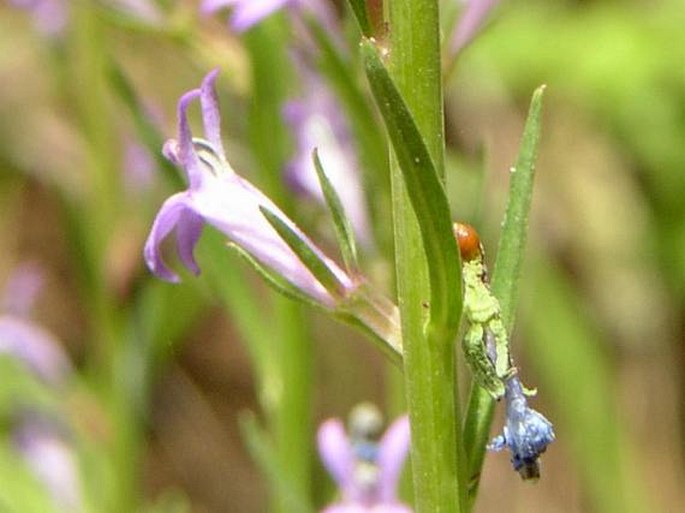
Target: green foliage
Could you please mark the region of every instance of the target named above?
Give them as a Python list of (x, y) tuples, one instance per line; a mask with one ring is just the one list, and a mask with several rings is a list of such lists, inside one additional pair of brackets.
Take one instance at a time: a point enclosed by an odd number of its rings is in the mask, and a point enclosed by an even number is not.
[(353, 230), (350, 222), (346, 215), (344, 208), (337, 193), (327, 177), (320, 161), (317, 150), (315, 148), (312, 156), (319, 183), (323, 192), (325, 200), (331, 214), (338, 242), (345, 265), (348, 271), (358, 271), (357, 253)]
[(443, 186), (439, 179), (437, 170), (423, 138), (407, 105), (382, 61), (378, 48), (371, 40), (364, 40), (361, 45), (363, 61), (377, 105), (382, 115), (405, 181), (408, 194), (418, 221), (427, 258), (430, 262), (429, 271), (431, 292), (430, 319), (436, 326), (453, 328), (457, 325), (461, 302), (460, 285), (459, 258), (451, 227), (449, 207)]

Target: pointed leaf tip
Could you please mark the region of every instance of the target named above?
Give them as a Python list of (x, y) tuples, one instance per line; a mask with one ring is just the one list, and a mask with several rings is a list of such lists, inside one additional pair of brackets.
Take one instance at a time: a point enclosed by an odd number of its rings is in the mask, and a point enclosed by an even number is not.
[(356, 246), (353, 229), (345, 211), (339, 196), (326, 174), (318, 154), (318, 148), (315, 148), (312, 153), (312, 157), (314, 165), (324, 198), (333, 220), (336, 236), (347, 271), (358, 271)]

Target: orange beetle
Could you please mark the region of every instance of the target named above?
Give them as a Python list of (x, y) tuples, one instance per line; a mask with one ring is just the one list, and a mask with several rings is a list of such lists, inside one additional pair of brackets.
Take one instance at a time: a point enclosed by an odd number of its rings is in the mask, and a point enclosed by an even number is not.
[(461, 257), (464, 261), (469, 261), (482, 256), (482, 248), (479, 236), (476, 230), (471, 225), (455, 222), (453, 225), (453, 232), (459, 246)]

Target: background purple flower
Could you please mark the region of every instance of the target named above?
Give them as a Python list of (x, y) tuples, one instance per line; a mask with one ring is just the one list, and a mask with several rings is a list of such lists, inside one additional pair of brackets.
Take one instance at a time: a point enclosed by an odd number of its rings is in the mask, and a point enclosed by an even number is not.
[(312, 152), (316, 148), (326, 174), (339, 196), (359, 241), (368, 246), (371, 242), (371, 233), (365, 195), (362, 187), (359, 166), (354, 149), (354, 145), (349, 128), (338, 103), (330, 91), (316, 75), (305, 70), (301, 75), (305, 77), (304, 91), (300, 98), (287, 103), (284, 109), (284, 116), (288, 124), (292, 127), (296, 142), (296, 153), (286, 168), (286, 181), (297, 190), (303, 192), (323, 202), (323, 195), (312, 160)]
[(58, 340), (47, 331), (30, 320), (30, 313), (42, 284), (43, 278), (37, 266), (33, 264), (24, 264), (16, 269), (7, 282), (2, 299), (3, 310), (0, 314), (0, 353), (5, 353), (21, 361), (44, 382), (56, 385), (63, 383), (66, 377), (71, 371), (71, 365)]
[(76, 457), (73, 449), (66, 438), (66, 434), (60, 428), (55, 420), (32, 413), (24, 414), (13, 430), (12, 435), (14, 446), (23, 457), (30, 469), (45, 487), (56, 505), (65, 513), (79, 513), (83, 511), (82, 500), (83, 495)]
[[(0, 316), (0, 352), (12, 357), (21, 362), (45, 384), (56, 389), (63, 387), (72, 371), (72, 367), (58, 340), (47, 331), (29, 320), (29, 314), (42, 283), (42, 275), (35, 264), (25, 264), (17, 269), (9, 279), (4, 292), (3, 305), (6, 309)], [(65, 438), (63, 431), (58, 428), (57, 421), (39, 413), (35, 405), (19, 403), (24, 410), (18, 415), (19, 419), (13, 427), (11, 435), (15, 446), (33, 473), (47, 489), (54, 502), (65, 512), (76, 513), (82, 511), (81, 503), (82, 493), (78, 467), (73, 449)]]
[(24, 9), (30, 13), (34, 24), (38, 31), (47, 36), (53, 37), (58, 36), (63, 32), (66, 27), (68, 20), (68, 0), (9, 0), (10, 4), (18, 8)]
[(203, 0), (200, 9), (205, 14), (212, 14), (225, 8), (231, 8), (232, 12), (229, 21), (231, 28), (237, 32), (244, 32), (278, 10), (285, 7), (290, 13), (298, 15), (305, 11), (312, 13), (322, 23), (329, 25), (333, 22), (334, 14), (327, 2), (323, 0)]
[(484, 24), (491, 10), (498, 4), (500, 0), (468, 0), (461, 14), (457, 25), (450, 42), (450, 54), (455, 55), (468, 45), (478, 33)]
[(359, 414), (366, 415), (363, 411), (357, 410), (351, 417), (349, 434), (345, 429), (342, 422), (337, 419), (331, 419), (324, 422), (318, 430), (318, 448), (323, 463), (337, 484), (341, 494), (341, 501), (323, 509), (324, 513), (362, 513), (366, 512), (385, 513), (411, 513), (411, 509), (399, 502), (396, 495), (396, 491), (403, 464), (409, 449), (410, 441), (410, 430), (408, 416), (402, 416), (391, 425), (379, 440), (373, 430), (365, 433), (366, 428), (358, 429)]

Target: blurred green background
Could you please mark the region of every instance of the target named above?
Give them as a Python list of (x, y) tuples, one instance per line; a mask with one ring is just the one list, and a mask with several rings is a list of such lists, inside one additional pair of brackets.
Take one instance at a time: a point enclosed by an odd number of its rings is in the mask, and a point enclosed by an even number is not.
[[(482, 35), (461, 55), (445, 86), (449, 194), (455, 216), (478, 226), (493, 263), (507, 191), (509, 169), (514, 161), (530, 94), (539, 84), (547, 84), (543, 133), (514, 348), (525, 382), (541, 391), (534, 403), (554, 422), (557, 439), (543, 458), (543, 478), (534, 486), (521, 482), (503, 454), (488, 455), (476, 511), (595, 513), (678, 511), (685, 505), (684, 451), (685, 419), (685, 61), (685, 3), (680, 0), (502, 1)], [(114, 2), (95, 2), (89, 10), (101, 17), (103, 32), (46, 36), (35, 29), (28, 14), (3, 3), (0, 13), (0, 280), (21, 261), (36, 261), (45, 269), (46, 284), (33, 318), (61, 338), (87, 384), (67, 404), (95, 445), (111, 436), (113, 413), (98, 406), (98, 374), (109, 367), (103, 308), (125, 315), (131, 326), (157, 326), (144, 343), (134, 337), (110, 372), (120, 372), (143, 420), (140, 453), (133, 476), (149, 502), (209, 513), (265, 510), (264, 484), (241, 439), (237, 419), (244, 409), (258, 410), (249, 354), (231, 313), (223, 308), (206, 277), (176, 286), (153, 282), (143, 267), (141, 248), (156, 211), (170, 190), (169, 169), (153, 159), (133, 175), (123, 173), (127, 143), (141, 138), (153, 148), (155, 135), (173, 136), (176, 99), (214, 65), (223, 68), (220, 80), (225, 142), (234, 167), (247, 176), (261, 157), (251, 154), (248, 142), (250, 83), (249, 60), (244, 43), (217, 18), (200, 18), (194, 2), (161, 2), (144, 23)], [(310, 327), (316, 353), (314, 419), (345, 415), (353, 404), (366, 399), (387, 402), (385, 362), (358, 334), (316, 314)], [(104, 65), (82, 40), (94, 39), (93, 52), (104, 47), (151, 113), (153, 129), (146, 132), (100, 72)], [(226, 252), (233, 268), (261, 291), (258, 280)], [(138, 357), (154, 361), (143, 378), (138, 372)], [(93, 302), (92, 290), (106, 291), (105, 307)], [(98, 224), (96, 240), (82, 234), (90, 222)], [(381, 279), (389, 271), (381, 265), (368, 271)], [(317, 483), (328, 482), (317, 466)]]

